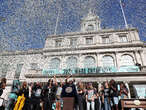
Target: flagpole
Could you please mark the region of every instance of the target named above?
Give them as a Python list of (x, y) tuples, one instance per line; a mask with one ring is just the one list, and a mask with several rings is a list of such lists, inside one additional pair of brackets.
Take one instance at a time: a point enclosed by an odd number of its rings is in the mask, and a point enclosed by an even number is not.
[(122, 3), (122, 1), (120, 0), (120, 5), (123, 16), (125, 24), (125, 26), (128, 30), (128, 26), (127, 22), (123, 8)]
[[(58, 22), (59, 22), (60, 10), (61, 10), (61, 7), (59, 6), (59, 8), (58, 8), (57, 20), (56, 20), (55, 32), (54, 33), (55, 36), (57, 32)], [(59, 4), (58, 4), (59, 5)]]

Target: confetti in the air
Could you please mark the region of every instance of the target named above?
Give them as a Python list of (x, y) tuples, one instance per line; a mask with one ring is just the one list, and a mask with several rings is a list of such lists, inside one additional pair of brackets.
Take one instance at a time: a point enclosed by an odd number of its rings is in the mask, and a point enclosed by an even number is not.
[[(98, 15), (101, 21), (102, 28), (112, 28), (116, 29), (123, 28), (125, 26), (123, 17), (120, 6), (120, 0), (0, 0), (0, 51), (9, 50), (9, 51), (20, 50), (26, 50), (34, 48), (43, 48), (45, 42), (45, 38), (49, 35), (54, 34), (62, 34), (68, 32), (80, 32), (80, 22), (83, 17), (87, 14), (90, 9), (97, 15)], [(125, 14), (127, 21), (129, 27), (136, 27), (139, 31), (141, 40), (146, 41), (146, 0), (122, 0), (122, 3)]]

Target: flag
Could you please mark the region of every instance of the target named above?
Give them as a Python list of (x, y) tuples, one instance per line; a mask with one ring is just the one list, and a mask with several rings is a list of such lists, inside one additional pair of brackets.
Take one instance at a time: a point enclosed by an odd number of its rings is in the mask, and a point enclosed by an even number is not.
[(124, 7), (125, 7), (125, 3), (124, 0), (120, 0), (121, 5)]

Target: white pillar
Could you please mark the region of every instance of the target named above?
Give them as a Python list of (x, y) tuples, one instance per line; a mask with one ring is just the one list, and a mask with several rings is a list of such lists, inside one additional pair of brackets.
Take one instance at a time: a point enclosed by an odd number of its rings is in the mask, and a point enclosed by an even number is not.
[(99, 62), (98, 57), (99, 59), (99, 54), (97, 52), (96, 54), (96, 66), (99, 67)]
[(62, 56), (61, 59), (61, 66), (60, 64), (61, 69), (65, 69), (66, 67), (66, 60), (65, 56)]
[(97, 58), (97, 60), (98, 64), (97, 62), (98, 66), (98, 67), (102, 66), (102, 56), (99, 52)]
[(79, 68), (84, 68), (84, 63), (83, 62), (85, 57), (83, 55), (79, 54), (79, 58), (78, 65)]
[(116, 66), (119, 70), (120, 65), (119, 64), (119, 56), (118, 52), (115, 52), (115, 58)]
[(141, 60), (141, 66), (145, 66), (144, 62), (145, 63), (144, 61), (143, 50), (140, 50), (139, 52)]
[(135, 63), (139, 63), (138, 58), (137, 51), (134, 51)]

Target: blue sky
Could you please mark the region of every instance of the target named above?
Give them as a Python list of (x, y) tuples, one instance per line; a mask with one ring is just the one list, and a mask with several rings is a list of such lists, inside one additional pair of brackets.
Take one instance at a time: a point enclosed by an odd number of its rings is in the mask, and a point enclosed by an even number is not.
[[(1, 50), (7, 49), (8, 50), (25, 50), (35, 48), (43, 48), (45, 40), (47, 36), (47, 35), (54, 34), (56, 20), (59, 7), (61, 7), (60, 10), (60, 14), (58, 26), (57, 30), (57, 34), (61, 34), (66, 32), (70, 32), (79, 31), (80, 29), (80, 21), (82, 17), (86, 15), (89, 9), (92, 8), (94, 11), (100, 18), (102, 22), (102, 27), (119, 29), (117, 28), (122, 27), (124, 27), (124, 22), (122, 14), (119, 3), (119, 0), (0, 0), (0, 44)], [(146, 41), (146, 0), (123, 0), (124, 5), (124, 9), (128, 24), (132, 25), (132, 26), (137, 28), (139, 31), (140, 36), (141, 40)]]

